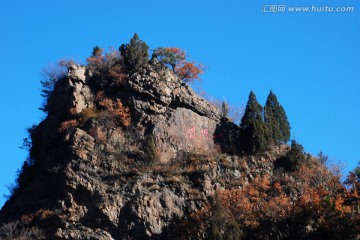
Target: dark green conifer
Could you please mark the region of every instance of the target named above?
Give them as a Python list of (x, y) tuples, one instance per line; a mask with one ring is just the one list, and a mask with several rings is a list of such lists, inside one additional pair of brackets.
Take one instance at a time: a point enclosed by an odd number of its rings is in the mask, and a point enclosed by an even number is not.
[(303, 163), (304, 163), (306, 159), (304, 150), (302, 145), (298, 143), (294, 140), (292, 140), (291, 143), (291, 148), (286, 157), (288, 157), (287, 158), (289, 162), (289, 170), (294, 171), (299, 166)]
[(119, 49), (121, 54), (123, 57), (125, 66), (129, 68), (129, 70), (131, 70), (136, 71), (147, 63), (148, 63), (149, 57), (148, 49), (149, 49), (148, 45), (146, 43), (139, 39), (138, 35), (135, 33), (133, 37), (131, 39), (129, 44), (122, 44)]
[(252, 91), (249, 96), (249, 99), (246, 107), (245, 112), (240, 125), (240, 144), (241, 144), (240, 148), (246, 152), (249, 153), (261, 152), (265, 150), (268, 144), (268, 132), (267, 127), (263, 120), (263, 108), (258, 102), (254, 93)]
[(278, 145), (279, 144), (288, 142), (290, 138), (290, 125), (287, 118), (286, 114), (283, 108), (279, 103), (275, 94), (270, 90), (264, 109), (264, 121), (267, 125), (269, 131), (270, 139), (271, 143)]
[(102, 53), (103, 53), (103, 49), (98, 46), (96, 46), (93, 48), (92, 57), (97, 57), (97, 58), (101, 57)]
[(155, 163), (157, 159), (156, 150), (156, 145), (155, 140), (153, 135), (149, 135), (147, 138), (147, 140), (145, 148), (145, 152), (146, 162), (150, 164), (151, 164)]
[(222, 102), (221, 109), (221, 117), (223, 118), (227, 118), (229, 114), (229, 104), (225, 102)]
[(277, 168), (283, 168), (285, 171), (290, 172), (295, 171), (300, 165), (305, 163), (308, 160), (305, 153), (302, 145), (298, 143), (294, 140), (292, 140), (291, 143), (291, 148), (289, 152), (284, 156), (276, 160), (277, 161), (273, 165)]

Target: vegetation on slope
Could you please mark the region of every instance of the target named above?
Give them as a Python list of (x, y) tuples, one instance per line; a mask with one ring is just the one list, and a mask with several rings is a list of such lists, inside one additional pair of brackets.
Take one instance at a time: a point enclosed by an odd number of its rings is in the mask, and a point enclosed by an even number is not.
[[(129, 139), (134, 138), (133, 114), (127, 104), (117, 97), (113, 92), (115, 88), (121, 88), (132, 74), (142, 70), (147, 65), (157, 61), (164, 68), (169, 67), (178, 78), (187, 83), (198, 79), (205, 69), (202, 65), (187, 60), (186, 52), (175, 47), (158, 48), (153, 51), (152, 59), (149, 59), (149, 47), (135, 34), (129, 43), (120, 45), (119, 51), (115, 50), (106, 53), (98, 46), (94, 47), (91, 55), (87, 60), (88, 73), (91, 78), (90, 84), (96, 96), (94, 106), (84, 108), (81, 112), (71, 109), (58, 125), (55, 135), (59, 138), (65, 138), (77, 128), (83, 129), (90, 128), (89, 133), (95, 140), (94, 156), (102, 160), (111, 154), (122, 159), (114, 169), (106, 165), (124, 183), (134, 181), (134, 176), (149, 174), (164, 176), (167, 182), (192, 186), (186, 190), (190, 197), (199, 200), (197, 210), (190, 213), (182, 219), (174, 219), (173, 228), (165, 234), (173, 239), (350, 239), (355, 239), (359, 233), (360, 209), (359, 203), (360, 179), (360, 166), (349, 174), (343, 186), (340, 181), (341, 177), (337, 172), (330, 171), (325, 165), (326, 156), (322, 153), (317, 159), (306, 153), (301, 145), (292, 139), (290, 147), (284, 145), (290, 140), (290, 125), (285, 112), (274, 93), (270, 92), (264, 107), (258, 102), (254, 93), (250, 93), (245, 112), (239, 125), (232, 123), (231, 130), (223, 132), (220, 140), (215, 136), (215, 142), (224, 144), (224, 138), (236, 146), (231, 156), (219, 147), (207, 155), (188, 153), (166, 164), (157, 162), (156, 142), (153, 135), (146, 136), (141, 143)], [(45, 221), (57, 221), (55, 210), (41, 209), (34, 213), (21, 215), (20, 222), (5, 223), (0, 230), (0, 239), (43, 239), (45, 235), (33, 224), (44, 225)], [(39, 172), (37, 159), (39, 159), (37, 151), (38, 128), (35, 126), (29, 129), (30, 137), (24, 141), (24, 146), (30, 149), (30, 159), (24, 163), (13, 191), (13, 196), (26, 187)], [(65, 77), (64, 68), (69, 68), (72, 63), (62, 61), (57, 69), (47, 71), (48, 79), (42, 82), (46, 104), (41, 108), (46, 112), (56, 84)], [(107, 129), (119, 131), (129, 143), (126, 148), (117, 149), (116, 154), (107, 149), (108, 136)], [(206, 176), (212, 177), (211, 181), (218, 187), (210, 198), (206, 198), (196, 183)], [(221, 121), (228, 121), (229, 106), (223, 102), (222, 107)], [(231, 174), (236, 171), (244, 172), (245, 178), (233, 179)], [(91, 128), (95, 123), (99, 123), (103, 128)], [(129, 147), (133, 142), (137, 142), (138, 146), (133, 148)], [(279, 154), (273, 154), (274, 149), (282, 149)], [(60, 169), (50, 168), (54, 172)], [(159, 185), (152, 190), (159, 190)], [(213, 172), (219, 174), (215, 178)], [(225, 174), (218, 173), (221, 169)]]

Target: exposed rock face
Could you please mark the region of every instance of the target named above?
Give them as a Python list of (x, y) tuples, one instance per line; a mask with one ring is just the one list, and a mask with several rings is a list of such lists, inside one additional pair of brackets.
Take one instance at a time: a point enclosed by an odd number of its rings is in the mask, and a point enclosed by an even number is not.
[(147, 124), (153, 126), (152, 133), (157, 141), (160, 161), (166, 162), (177, 156), (180, 151), (204, 153), (214, 148), (213, 136), (215, 131), (216, 126), (220, 119), (217, 109), (195, 93), (190, 87), (181, 81), (170, 71), (155, 71), (154, 67), (150, 66), (148, 68), (132, 76), (126, 85), (126, 91), (134, 93), (129, 100), (138, 118)]
[(177, 152), (192, 152), (203, 153), (210, 152), (214, 147), (214, 134), (217, 122), (210, 118), (201, 116), (186, 108), (182, 108), (178, 107), (173, 111), (168, 119), (158, 118), (154, 127), (154, 135), (158, 140), (157, 145), (160, 152), (161, 160), (165, 161), (177, 156)]
[(49, 118), (55, 116), (60, 118), (64, 118), (69, 113), (70, 109), (75, 109), (76, 112), (79, 113), (85, 108), (93, 106), (94, 100), (94, 96), (88, 84), (88, 79), (85, 75), (86, 69), (87, 68), (76, 65), (70, 65), (69, 70), (68, 77), (58, 82), (53, 94), (50, 98), (48, 102), (48, 106)]
[[(187, 85), (180, 80), (170, 71), (166, 69), (155, 70), (156, 66), (150, 65), (138, 73), (133, 74), (125, 84), (123, 88), (118, 91), (117, 96), (122, 99), (126, 98), (133, 112), (136, 120), (141, 126), (146, 126), (148, 133), (153, 134), (157, 144), (158, 154), (160, 162), (167, 162), (173, 158), (177, 157), (179, 152), (190, 152), (205, 153), (214, 148), (214, 142), (213, 140), (216, 127), (220, 119), (218, 111), (215, 107), (199, 96)], [(56, 116), (58, 119), (62, 119), (72, 110), (79, 114), (84, 108), (90, 108), (94, 106), (94, 94), (88, 84), (89, 80), (89, 76), (85, 67), (81, 67), (73, 64), (69, 69), (68, 78), (58, 83), (58, 85), (49, 101), (49, 119)]]
[[(136, 73), (131, 75), (124, 84), (110, 91), (109, 95), (114, 98), (119, 98), (130, 109), (133, 125), (125, 129), (115, 125), (107, 124), (103, 119), (91, 118), (82, 125), (70, 128), (65, 132), (58, 131), (61, 124), (69, 119), (70, 113), (79, 114), (85, 109), (94, 107), (96, 103), (96, 92), (90, 85), (91, 73), (84, 67), (70, 66), (68, 77), (58, 82), (54, 91), (48, 102), (48, 117), (32, 132), (33, 146), (30, 156), (36, 160), (36, 164), (26, 169), (20, 177), (20, 188), (6, 204), (0, 213), (0, 222), (7, 222), (27, 218), (30, 226), (36, 225), (44, 231), (48, 239), (173, 239), (176, 223), (187, 218), (191, 213), (204, 207), (211, 200), (216, 189), (224, 188), (233, 184), (240, 187), (258, 174), (272, 171), (272, 162), (285, 151), (281, 150), (266, 158), (246, 159), (233, 155), (221, 154), (216, 147), (214, 134), (219, 134), (220, 119), (216, 108), (200, 97), (187, 85), (182, 82), (170, 71), (155, 65), (150, 65)], [(140, 142), (149, 134), (155, 137), (158, 162), (153, 165), (148, 165), (143, 162), (143, 153)], [(226, 129), (236, 130), (236, 125)]]

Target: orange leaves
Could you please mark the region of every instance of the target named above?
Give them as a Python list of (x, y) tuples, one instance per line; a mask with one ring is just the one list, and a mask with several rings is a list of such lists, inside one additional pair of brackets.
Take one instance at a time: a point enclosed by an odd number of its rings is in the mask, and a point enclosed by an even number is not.
[(108, 75), (110, 75), (108, 76), (114, 80), (114, 81), (121, 82), (125, 81), (125, 80), (127, 77), (127, 75), (125, 74), (123, 69), (120, 63), (115, 63), (117, 64), (114, 64), (110, 67)]
[(274, 183), (273, 188), (279, 193), (283, 192), (282, 191), (282, 187), (279, 182), (275, 182), (277, 183)]
[(116, 102), (112, 101), (111, 99), (105, 98), (99, 102), (99, 105), (105, 108), (106, 111), (112, 115), (117, 118), (118, 122), (124, 125), (125, 126), (129, 126), (131, 122), (129, 111), (129, 109), (123, 106), (120, 100), (121, 99), (116, 99)]
[(201, 64), (196, 65), (196, 63), (194, 62), (185, 62), (181, 64), (176, 66), (175, 68), (175, 72), (178, 76), (180, 78), (184, 81), (187, 82), (191, 82), (194, 80), (200, 80), (200, 79), (199, 75), (204, 73), (205, 69), (205, 67)]
[(121, 84), (127, 77), (126, 72), (124, 68), (122, 59), (119, 51), (115, 50), (114, 48), (110, 48), (110, 51), (104, 54), (102, 49), (97, 46), (93, 48), (92, 55), (87, 59), (88, 67), (91, 73), (90, 75), (97, 78), (111, 80), (112, 84)]
[(176, 59), (180, 61), (185, 60), (186, 56), (186, 52), (179, 48), (172, 47), (168, 47), (163, 49), (163, 54), (169, 56), (173, 55)]
[(99, 105), (104, 107), (106, 110), (113, 111), (114, 109), (113, 102), (112, 100), (108, 98), (106, 98), (102, 99), (99, 103)]
[(158, 48), (154, 50), (154, 55), (159, 59), (160, 63), (171, 66), (175, 74), (181, 79), (185, 82), (191, 82), (195, 80), (200, 80), (199, 75), (204, 73), (205, 67), (201, 64), (197, 64), (194, 62), (190, 62), (186, 60), (186, 52), (178, 48), (170, 47), (165, 48)]
[[(351, 194), (338, 182), (338, 176), (334, 176), (324, 165), (318, 164), (310, 159), (308, 163), (302, 165), (296, 170), (290, 174), (286, 175), (272, 176), (271, 180), (268, 175), (256, 178), (241, 189), (232, 189), (222, 190), (218, 192), (219, 198), (224, 207), (234, 215), (238, 224), (243, 227), (244, 231), (251, 236), (254, 233), (253, 239), (264, 239), (255, 234), (261, 232), (265, 235), (271, 235), (274, 230), (286, 234), (292, 231), (296, 234), (300, 231), (304, 231), (303, 226), (311, 226), (314, 233), (324, 231), (329, 232), (347, 230), (349, 235), (355, 229), (357, 216), (360, 211), (358, 199), (353, 197), (358, 195), (354, 189)], [(348, 186), (355, 186), (357, 182), (356, 176), (350, 175), (347, 181)], [(294, 229), (287, 229), (287, 226), (295, 226)], [(335, 226), (338, 230), (333, 230)]]
[(35, 213), (22, 215), (20, 219), (23, 224), (29, 224), (34, 221), (45, 220), (45, 221), (54, 216), (55, 214), (52, 210), (46, 209), (40, 209)]
[[(309, 184), (312, 180), (298, 185), (297, 189), (303, 193), (295, 203), (288, 194), (283, 191), (283, 186), (290, 187), (279, 182), (271, 183), (269, 175), (265, 175), (256, 179), (241, 189), (232, 189), (219, 191), (218, 195), (223, 205), (233, 213), (239, 223), (248, 228), (252, 229), (260, 226), (265, 221), (277, 222), (286, 221), (293, 214), (300, 214), (305, 210), (310, 212), (315, 221), (326, 221), (326, 216), (337, 213), (340, 216), (349, 212), (350, 208), (344, 205), (344, 198), (339, 194), (335, 194), (324, 188), (320, 187), (313, 187)], [(308, 171), (309, 169), (304, 168), (300, 171)], [(309, 177), (303, 174), (303, 178)]]
[(72, 128), (76, 127), (79, 123), (78, 120), (74, 119), (66, 121), (65, 121), (60, 124), (60, 129), (59, 127), (58, 132), (63, 132), (71, 128)]
[(283, 194), (281, 194), (281, 195), (277, 197), (271, 198), (269, 200), (263, 207), (264, 212), (263, 213), (265, 217), (278, 220), (278, 219), (282, 219), (287, 217), (289, 214), (292, 208), (292, 204), (290, 199), (287, 195)]
[(89, 66), (94, 67), (100, 68), (102, 66), (103, 62), (103, 58), (102, 56), (100, 57), (96, 57), (92, 56), (92, 57), (87, 58), (87, 63), (88, 61)]
[[(256, 178), (255, 180), (248, 185), (243, 187), (243, 189), (235, 189), (219, 191), (219, 198), (224, 206), (234, 213), (235, 217), (247, 227), (254, 228), (258, 226), (265, 219), (279, 220), (287, 217), (291, 210), (292, 205), (289, 197), (282, 192), (281, 185), (277, 182), (271, 187), (269, 175), (264, 175), (266, 176)], [(274, 197), (269, 193), (276, 191), (280, 195)]]
[(297, 210), (302, 210), (302, 208), (307, 208), (318, 209), (320, 206), (324, 194), (319, 192), (318, 189), (307, 187), (304, 192), (304, 193), (299, 199), (297, 205), (300, 208)]
[(105, 144), (107, 140), (107, 135), (103, 132), (101, 128), (97, 127), (95, 128), (91, 128), (89, 132), (92, 137), (93, 137), (101, 143)]
[(171, 47), (167, 47), (169, 48), (165, 48), (165, 51), (172, 53), (181, 55), (185, 57), (185, 53), (186, 55), (185, 51), (184, 51), (179, 48)]
[(75, 108), (71, 108), (69, 112), (70, 114), (71, 119), (63, 122), (60, 125), (60, 129), (59, 127), (58, 132), (64, 132), (67, 130), (71, 130), (76, 127), (83, 124), (84, 123), (89, 119), (94, 118), (96, 118), (98, 114), (96, 111), (96, 109), (92, 108), (89, 107), (82, 110), (81, 113), (77, 113), (77, 111)]
[(96, 74), (98, 74), (102, 71), (99, 71), (103, 68), (105, 57), (104, 59), (103, 53), (103, 49), (97, 46), (96, 45), (93, 49), (92, 56), (91, 56), (88, 58), (87, 59), (88, 65), (91, 71)]
[(80, 114), (80, 118), (82, 122), (86, 122), (89, 119), (96, 118), (98, 117), (98, 113), (97, 110), (91, 107), (90, 107), (83, 109)]
[[(126, 127), (131, 124), (131, 120), (129, 110), (128, 108), (123, 106), (119, 98), (115, 101), (108, 98), (103, 97), (104, 93), (100, 91), (97, 95), (97, 99), (99, 100), (99, 106), (103, 109), (98, 109), (95, 107), (91, 107), (85, 108), (79, 113), (77, 113), (76, 109), (70, 109), (70, 119), (63, 122), (60, 125), (58, 132), (64, 132), (67, 130), (71, 130), (76, 127), (80, 127), (84, 125), (89, 119), (105, 119), (110, 122), (116, 123)], [(103, 139), (102, 142), (104, 141), (104, 135), (99, 138)]]

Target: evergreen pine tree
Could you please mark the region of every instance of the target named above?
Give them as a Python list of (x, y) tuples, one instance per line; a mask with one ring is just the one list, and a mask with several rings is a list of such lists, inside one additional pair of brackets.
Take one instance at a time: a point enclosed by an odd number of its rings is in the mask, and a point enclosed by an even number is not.
[(229, 104), (225, 102), (222, 102), (221, 109), (221, 117), (223, 118), (227, 118), (229, 114)]
[(292, 140), (291, 143), (291, 148), (287, 155), (286, 155), (288, 162), (288, 170), (293, 171), (297, 169), (301, 164), (305, 162), (306, 159), (304, 150), (302, 145), (298, 143), (294, 140)]
[(265, 150), (268, 144), (268, 132), (267, 127), (263, 120), (263, 108), (258, 102), (254, 93), (252, 91), (249, 96), (248, 102), (246, 107), (245, 112), (240, 125), (240, 144), (241, 144), (240, 148), (249, 153), (261, 152)]
[(303, 146), (295, 141), (296, 140), (291, 140), (291, 147), (289, 152), (284, 156), (276, 160), (274, 164), (275, 168), (283, 168), (285, 171), (290, 172), (295, 171), (301, 165), (305, 163), (308, 159), (305, 152), (304, 151)]
[(129, 44), (122, 44), (119, 49), (121, 54), (122, 55), (124, 59), (124, 64), (131, 70), (137, 71), (135, 70), (137, 70), (145, 64), (148, 63), (149, 55), (148, 51), (149, 47), (146, 43), (139, 39), (138, 35), (135, 33), (133, 37), (131, 39)]
[(264, 109), (264, 121), (267, 125), (269, 131), (270, 141), (274, 144), (278, 145), (278, 144), (287, 142), (290, 138), (290, 125), (287, 118), (286, 114), (283, 108), (279, 103), (275, 94), (270, 90)]
[(146, 145), (144, 150), (147, 163), (151, 164), (155, 163), (157, 159), (156, 152), (156, 145), (155, 140), (153, 135), (149, 135), (147, 139)]
[(98, 46), (96, 46), (93, 48), (92, 57), (97, 57), (97, 58), (101, 57), (102, 53), (103, 53), (103, 49)]

